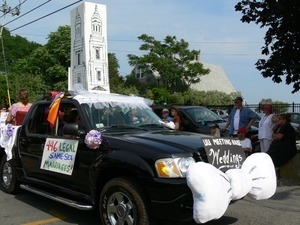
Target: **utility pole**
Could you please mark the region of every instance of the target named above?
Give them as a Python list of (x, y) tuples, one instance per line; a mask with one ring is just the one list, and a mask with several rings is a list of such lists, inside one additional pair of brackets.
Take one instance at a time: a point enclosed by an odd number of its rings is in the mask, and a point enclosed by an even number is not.
[[(8, 5), (6, 0), (3, 0), (3, 4), (0, 7), (0, 12), (2, 12), (2, 14), (0, 17), (5, 17), (5, 15), (10, 14), (13, 16), (19, 16), (20, 14), (20, 10), (21, 4), (20, 0), (19, 0), (19, 4), (13, 8), (12, 7)], [(6, 80), (7, 91), (7, 95), (9, 107), (11, 107), (11, 100), (10, 95), (8, 78), (7, 69), (7, 64), (5, 56), (4, 46), (2, 33), (3, 29), (3, 27), (0, 22), (0, 33), (2, 52), (4, 68), (4, 72)]]

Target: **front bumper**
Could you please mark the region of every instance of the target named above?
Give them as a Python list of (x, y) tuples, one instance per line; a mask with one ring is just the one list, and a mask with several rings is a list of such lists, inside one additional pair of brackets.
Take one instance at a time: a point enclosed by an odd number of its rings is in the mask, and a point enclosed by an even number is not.
[(189, 221), (193, 220), (193, 200), (192, 193), (187, 184), (185, 178), (173, 179), (169, 179), (155, 178), (148, 182), (145, 186), (151, 203), (153, 215), (160, 220), (172, 221), (181, 222)]

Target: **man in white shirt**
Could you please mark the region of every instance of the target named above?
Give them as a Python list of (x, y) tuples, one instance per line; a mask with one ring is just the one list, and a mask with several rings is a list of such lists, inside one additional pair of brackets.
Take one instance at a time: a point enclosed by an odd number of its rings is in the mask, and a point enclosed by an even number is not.
[(248, 131), (251, 127), (252, 124), (258, 119), (259, 119), (256, 113), (249, 108), (243, 106), (243, 101), (242, 97), (236, 97), (234, 100), (234, 106), (231, 111), (226, 124), (221, 130), (221, 132), (224, 132), (229, 125), (229, 133), (231, 137), (237, 137), (237, 130), (242, 127), (243, 127)]

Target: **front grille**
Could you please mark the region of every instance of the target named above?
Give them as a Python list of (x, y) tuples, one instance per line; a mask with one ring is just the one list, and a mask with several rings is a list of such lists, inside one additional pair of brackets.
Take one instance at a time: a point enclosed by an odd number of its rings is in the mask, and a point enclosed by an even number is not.
[(206, 152), (204, 148), (202, 147), (197, 151), (192, 154), (194, 155), (192, 155), (196, 162), (201, 162), (199, 161), (208, 162), (208, 160)]

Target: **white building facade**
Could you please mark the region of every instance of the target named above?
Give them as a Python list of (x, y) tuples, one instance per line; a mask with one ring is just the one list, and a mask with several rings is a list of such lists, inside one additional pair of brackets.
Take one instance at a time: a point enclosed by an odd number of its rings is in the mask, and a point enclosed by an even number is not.
[(104, 5), (87, 2), (84, 2), (71, 11), (71, 66), (69, 74), (68, 85), (69, 90), (72, 90), (75, 83), (81, 83), (84, 89), (89, 90), (98, 90), (106, 92), (110, 92), (108, 69), (107, 31), (107, 19), (106, 6)]

